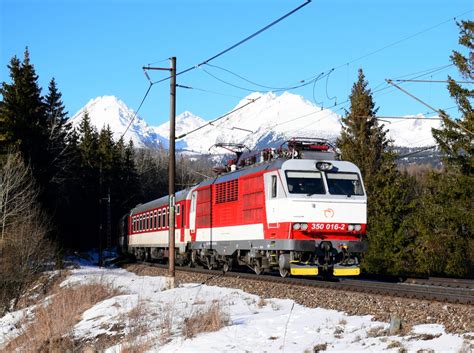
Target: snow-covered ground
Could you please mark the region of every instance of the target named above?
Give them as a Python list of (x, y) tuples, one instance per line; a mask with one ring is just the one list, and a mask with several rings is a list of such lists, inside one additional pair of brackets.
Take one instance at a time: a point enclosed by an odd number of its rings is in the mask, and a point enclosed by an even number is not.
[[(94, 282), (110, 283), (125, 293), (103, 301), (86, 310), (73, 329), (73, 337), (78, 340), (93, 342), (97, 337), (126, 335), (131, 310), (139, 312), (141, 321), (147, 328), (142, 332), (151, 352), (268, 352), (272, 351), (291, 352), (313, 352), (315, 347), (327, 352), (386, 351), (399, 352), (403, 348), (410, 352), (416, 352), (421, 349), (439, 352), (466, 352), (466, 341), (461, 335), (447, 334), (441, 325), (417, 325), (405, 336), (387, 334), (389, 323), (372, 321), (371, 316), (350, 316), (342, 312), (318, 308), (314, 309), (299, 305), (291, 300), (273, 299), (263, 299), (240, 290), (188, 283), (173, 289), (166, 289), (166, 277), (138, 276), (123, 269), (105, 269), (83, 263), (80, 268), (72, 270), (61, 286), (71, 286)], [(229, 325), (216, 332), (201, 333), (192, 338), (185, 338), (182, 333), (183, 320), (198, 311), (217, 302), (229, 316)], [(19, 334), (19, 323), (24, 315), (31, 315), (33, 307), (6, 315), (0, 319), (0, 349), (10, 339)], [(121, 352), (123, 347), (120, 343), (108, 347), (107, 352)], [(163, 340), (163, 325), (170, 329), (168, 336)]]

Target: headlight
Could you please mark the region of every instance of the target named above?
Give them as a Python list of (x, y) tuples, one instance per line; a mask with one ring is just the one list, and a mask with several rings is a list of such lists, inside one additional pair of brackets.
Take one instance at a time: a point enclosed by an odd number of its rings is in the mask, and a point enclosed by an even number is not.
[(356, 224), (354, 227), (354, 228), (356, 231), (360, 231), (362, 227), (361, 226), (360, 224)]
[(332, 168), (332, 164), (327, 162), (317, 162), (316, 164), (316, 168), (319, 170), (325, 171), (333, 169)]
[(293, 224), (293, 229), (295, 230), (299, 230), (301, 227), (302, 226), (298, 223), (294, 223), (296, 224)]
[(349, 224), (348, 227), (348, 231), (353, 231), (354, 229), (354, 225), (353, 224)]
[(308, 228), (308, 224), (304, 223), (302, 223), (301, 226), (301, 230), (306, 231)]

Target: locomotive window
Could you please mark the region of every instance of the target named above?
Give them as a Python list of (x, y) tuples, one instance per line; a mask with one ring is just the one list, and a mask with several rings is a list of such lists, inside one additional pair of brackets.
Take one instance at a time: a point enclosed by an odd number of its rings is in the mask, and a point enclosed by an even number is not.
[(271, 178), (271, 196), (272, 198), (276, 198), (277, 196), (277, 177), (276, 175), (272, 175)]
[(308, 195), (319, 194), (325, 194), (325, 191), (322, 177), (321, 172), (290, 171), (286, 171), (286, 176), (288, 187), (289, 192), (293, 194), (304, 194)]
[(185, 225), (184, 220), (185, 216), (184, 218), (185, 212), (185, 206), (183, 203), (182, 209), (183, 215), (182, 213), (181, 222), (181, 227), (185, 228), (184, 227)]
[(180, 204), (177, 204), (176, 207), (176, 215), (180, 215)]
[(364, 195), (362, 184), (357, 173), (337, 173), (327, 172), (326, 176), (329, 192), (334, 195), (345, 195), (349, 196), (354, 195)]

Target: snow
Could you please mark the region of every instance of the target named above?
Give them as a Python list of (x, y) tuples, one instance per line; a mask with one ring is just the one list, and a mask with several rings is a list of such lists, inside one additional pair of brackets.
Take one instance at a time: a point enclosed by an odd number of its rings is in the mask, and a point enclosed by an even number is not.
[(390, 120), (390, 123), (382, 122), (388, 130), (388, 135), (394, 142), (395, 146), (418, 147), (423, 147), (435, 145), (436, 143), (432, 135), (431, 130), (433, 128), (439, 129), (441, 126), (441, 121), (432, 119), (437, 117), (432, 117), (427, 120), (423, 114), (419, 114), (417, 115), (410, 115), (405, 117), (415, 117), (421, 119), (394, 120)]
[[(127, 144), (131, 139), (136, 147), (144, 147), (157, 148), (167, 143), (167, 139), (155, 133), (153, 129), (149, 127), (143, 119), (138, 116), (135, 116), (135, 112), (131, 109), (127, 107), (125, 103), (114, 96), (102, 96), (91, 100), (82, 108), (69, 120), (73, 127), (77, 128), (82, 120), (87, 111), (92, 125), (99, 131), (104, 127), (109, 126), (114, 135), (113, 136), (116, 141), (125, 133), (124, 139)], [(133, 122), (130, 124), (132, 118)]]
[[(76, 339), (91, 340), (101, 335), (111, 335), (126, 334), (130, 311), (139, 308), (142, 321), (146, 326), (148, 333), (144, 334), (151, 344), (150, 351), (169, 352), (211, 352), (215, 351), (250, 352), (278, 351), (293, 352), (313, 351), (315, 345), (326, 344), (326, 352), (365, 351), (387, 351), (398, 352), (399, 346), (414, 352), (420, 349), (431, 349), (437, 352), (458, 352), (464, 344), (462, 335), (447, 334), (442, 325), (416, 325), (407, 336), (390, 336), (386, 334), (374, 335), (369, 333), (388, 329), (389, 323), (373, 321), (371, 316), (351, 316), (342, 312), (320, 308), (308, 308), (298, 304), (291, 300), (275, 299), (266, 299), (264, 303), (259, 297), (236, 289), (188, 283), (174, 289), (167, 289), (166, 277), (139, 276), (122, 269), (112, 268), (104, 269), (82, 262), (81, 267), (70, 271), (70, 276), (60, 285), (69, 286), (93, 282), (107, 282), (121, 289), (122, 294), (103, 301), (86, 310), (74, 328), (73, 334)], [(210, 306), (213, 301), (218, 301), (223, 309), (230, 316), (230, 324), (216, 332), (201, 333), (192, 338), (184, 338), (180, 328), (184, 319), (197, 310)], [(0, 346), (21, 332), (16, 327), (22, 316), (31, 313), (33, 307), (9, 314), (0, 319)], [(167, 315), (171, 318), (171, 334), (169, 342), (160, 340), (160, 334)], [(107, 352), (120, 352), (122, 346), (118, 344), (107, 348)], [(419, 337), (424, 334), (430, 334), (429, 339)], [(391, 343), (393, 348), (387, 348)]]
[[(326, 138), (333, 141), (338, 137), (341, 131), (341, 117), (331, 110), (319, 107), (301, 96), (287, 92), (281, 94), (253, 92), (240, 101), (231, 111), (235, 110), (253, 101), (254, 102), (214, 123), (177, 141), (177, 149), (206, 153), (213, 144), (220, 142), (229, 142), (242, 143), (251, 148), (276, 147), (289, 138), (297, 136)], [(108, 124), (117, 139), (123, 134), (135, 113), (124, 102), (113, 96), (102, 96), (89, 101), (70, 121), (77, 127), (86, 110), (89, 114), (93, 125), (99, 130)], [(438, 128), (442, 125), (439, 120), (391, 120), (382, 122), (388, 130), (388, 135), (394, 142), (394, 146), (422, 147), (436, 144), (430, 132), (433, 127)], [(169, 121), (157, 127), (148, 126), (144, 120), (137, 115), (126, 134), (125, 140), (133, 139), (135, 146), (156, 148), (161, 146), (167, 148), (169, 144)], [(176, 117), (176, 132), (177, 136), (191, 131), (206, 124), (207, 120), (186, 111)], [(223, 153), (214, 148), (211, 153)], [(415, 117), (424, 118), (420, 113)]]

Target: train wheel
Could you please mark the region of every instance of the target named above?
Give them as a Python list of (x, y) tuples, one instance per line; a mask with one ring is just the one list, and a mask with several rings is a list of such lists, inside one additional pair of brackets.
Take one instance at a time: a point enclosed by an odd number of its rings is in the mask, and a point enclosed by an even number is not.
[(279, 272), (281, 277), (284, 278), (289, 276), (289, 271), (288, 269), (279, 267)]

